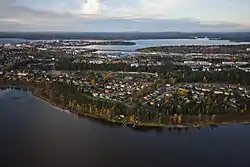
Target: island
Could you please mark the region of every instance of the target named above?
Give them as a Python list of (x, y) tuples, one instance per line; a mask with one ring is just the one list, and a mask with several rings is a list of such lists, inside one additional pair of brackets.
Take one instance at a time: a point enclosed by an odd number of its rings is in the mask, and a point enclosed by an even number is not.
[(126, 56), (121, 56), (117, 53), (108, 53), (80, 52), (76, 49), (69, 48), (51, 47), (49, 43), (45, 42), (42, 50), (40, 46), (42, 42), (40, 41), (31, 45), (23, 44), (0, 45), (0, 89), (12, 88), (29, 90), (34, 95), (47, 101), (56, 106), (81, 116), (104, 120), (116, 124), (138, 127), (156, 128), (161, 127), (176, 128), (199, 127), (207, 125), (220, 125), (240, 123), (248, 124), (250, 120), (250, 80), (249, 76), (250, 68), (250, 50), (248, 45), (225, 46), (175, 46), (140, 49), (141, 54), (137, 55), (132, 53)]
[(102, 42), (90, 42), (90, 45), (136, 45), (136, 43), (135, 42), (125, 41), (104, 41)]
[(135, 51), (147, 53), (154, 52), (173, 53), (177, 53), (184, 54), (192, 53), (209, 54), (234, 54), (236, 55), (237, 53), (242, 54), (249, 54), (250, 52), (249, 47), (250, 49), (250, 45), (244, 45), (240, 44), (238, 45), (210, 45), (212, 46), (199, 45), (187, 46), (189, 45), (183, 46), (163, 46), (153, 47), (138, 49)]
[(29, 45), (34, 47), (41, 48), (52, 47), (54, 48), (59, 47), (63, 48), (64, 47), (83, 47), (95, 45), (125, 45), (123, 46), (132, 45), (136, 45), (136, 43), (131, 41), (126, 41), (110, 40), (112, 41), (106, 40), (95, 41), (91, 40), (45, 40), (43, 41), (33, 41), (29, 42)]

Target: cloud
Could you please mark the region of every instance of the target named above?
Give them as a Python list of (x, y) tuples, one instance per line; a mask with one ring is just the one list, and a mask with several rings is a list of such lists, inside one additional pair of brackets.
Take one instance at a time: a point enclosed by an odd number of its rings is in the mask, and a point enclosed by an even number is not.
[[(140, 1), (141, 7), (138, 12), (142, 15), (146, 15), (148, 17), (165, 17), (168, 15), (168, 11), (173, 9), (178, 10), (180, 10), (181, 7), (186, 5), (191, 2), (190, 1), (184, 0), (142, 0)], [(179, 6), (179, 9), (176, 9), (177, 6)]]
[[(170, 31), (180, 31), (184, 32), (199, 31), (245, 31), (250, 30), (249, 27), (243, 27), (242, 25), (238, 24), (223, 22), (219, 22), (215, 24), (210, 22), (204, 22), (193, 19), (168, 19), (168, 17), (160, 17), (165, 10), (170, 9), (175, 5), (177, 5), (183, 2), (183, 0), (175, 0), (175, 2), (168, 0), (137, 0), (138, 4), (132, 5), (133, 2), (129, 0), (119, 3), (120, 7), (115, 8), (115, 4), (107, 3), (111, 0), (63, 0), (64, 5), (66, 6), (70, 3), (79, 4), (80, 6), (81, 12), (75, 13), (70, 11), (68, 12), (57, 12), (57, 10), (39, 9), (31, 8), (25, 5), (16, 4), (18, 0), (0, 0), (0, 31), (73, 31), (82, 32), (87, 31), (98, 32), (96, 31), (107, 32), (142, 31), (146, 32), (159, 31), (163, 32)], [(140, 9), (134, 8), (137, 5), (141, 5)], [(27, 4), (30, 0), (25, 0)]]
[(85, 14), (100, 14), (102, 10), (102, 4), (101, 0), (86, 0), (86, 3), (85, 1), (82, 7), (82, 13)]
[[(163, 18), (170, 18), (171, 11), (175, 10), (176, 11), (177, 10), (182, 11), (185, 6), (189, 6), (191, 2), (195, 0), (129, 0), (125, 1), (119, 1), (119, 5), (113, 5), (112, 3), (108, 3), (109, 1), (106, 2), (108, 11), (103, 15), (124, 17), (131, 18), (152, 18), (156, 19)], [(101, 3), (104, 4), (104, 1)]]

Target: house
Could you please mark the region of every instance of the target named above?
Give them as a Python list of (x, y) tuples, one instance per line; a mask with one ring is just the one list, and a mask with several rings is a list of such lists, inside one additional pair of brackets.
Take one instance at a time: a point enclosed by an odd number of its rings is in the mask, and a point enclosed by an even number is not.
[(199, 69), (192, 69), (192, 71), (199, 71)]
[(103, 61), (99, 60), (93, 60), (88, 62), (90, 63), (88, 64), (103, 64)]
[(18, 72), (17, 75), (20, 76), (27, 76), (29, 74), (22, 72)]
[(111, 89), (112, 87), (109, 85), (106, 86), (107, 89)]
[(250, 63), (246, 62), (236, 62), (237, 65), (248, 65)]
[(122, 88), (125, 88), (126, 85), (123, 84), (119, 86)]
[(219, 72), (223, 70), (220, 68), (216, 69), (213, 70), (215, 71), (219, 71)]
[(92, 95), (95, 97), (99, 96), (98, 95), (98, 93), (93, 93)]
[(211, 71), (210, 70), (209, 68), (203, 68), (202, 72), (203, 70), (203, 72), (207, 71)]
[(202, 91), (205, 92), (210, 92), (212, 90), (203, 88)]
[(223, 65), (234, 65), (236, 63), (232, 62), (222, 62)]
[(212, 63), (205, 61), (184, 61), (184, 64), (189, 65), (198, 65), (207, 66), (211, 66), (212, 64)]
[(223, 92), (221, 91), (214, 91), (215, 94), (223, 94)]
[(135, 67), (138, 68), (139, 66), (139, 64), (138, 63), (135, 63), (130, 65), (131, 67)]
[(245, 89), (241, 87), (237, 88), (241, 91), (243, 91)]

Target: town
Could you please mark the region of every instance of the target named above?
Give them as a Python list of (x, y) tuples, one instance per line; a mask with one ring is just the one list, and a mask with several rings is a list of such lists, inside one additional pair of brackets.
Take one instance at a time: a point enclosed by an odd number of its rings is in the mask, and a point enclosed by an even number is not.
[(116, 52), (103, 52), (99, 50), (79, 47), (89, 45), (135, 45), (131, 42), (115, 41), (102, 42), (74, 41), (55, 41), (39, 41), (25, 42), (18, 44), (8, 44), (0, 45), (0, 87), (19, 85), (35, 89), (38, 96), (55, 104), (78, 114), (103, 118), (115, 122), (120, 122), (139, 125), (153, 126), (203, 124), (221, 124), (227, 122), (250, 121), (248, 113), (250, 109), (250, 45), (204, 46), (175, 46), (141, 49), (126, 53)]

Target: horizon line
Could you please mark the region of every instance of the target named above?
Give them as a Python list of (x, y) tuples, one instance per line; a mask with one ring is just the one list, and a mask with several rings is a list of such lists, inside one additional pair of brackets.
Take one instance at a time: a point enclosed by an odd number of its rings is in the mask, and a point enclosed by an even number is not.
[(195, 33), (250, 33), (250, 29), (249, 31), (195, 31), (191, 32), (179, 31), (102, 31), (104, 32), (98, 31), (0, 31), (0, 33), (186, 33), (190, 34)]

